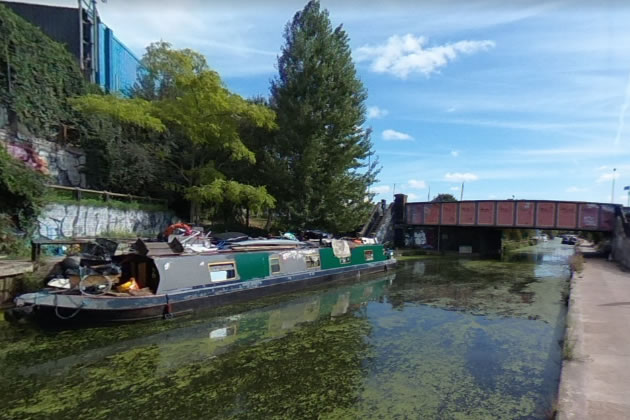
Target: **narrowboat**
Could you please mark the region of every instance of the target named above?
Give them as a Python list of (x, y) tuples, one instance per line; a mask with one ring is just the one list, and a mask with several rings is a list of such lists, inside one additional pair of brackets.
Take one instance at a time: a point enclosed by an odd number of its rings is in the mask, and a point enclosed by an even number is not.
[(134, 252), (113, 256), (110, 263), (100, 266), (94, 262), (75, 279), (57, 279), (48, 283), (50, 287), (34, 293), (23, 294), (15, 298), (15, 306), (7, 318), (14, 319), (27, 317), (50, 322), (65, 321), (116, 322), (175, 317), (201, 309), (309, 287), (342, 278), (355, 277), (388, 270), (397, 263), (392, 254), (380, 244), (362, 244), (344, 240), (333, 240), (330, 247), (315, 246), (309, 243), (286, 240), (246, 240), (231, 244), (228, 248), (182, 247), (175, 253), (173, 243), (137, 243)]

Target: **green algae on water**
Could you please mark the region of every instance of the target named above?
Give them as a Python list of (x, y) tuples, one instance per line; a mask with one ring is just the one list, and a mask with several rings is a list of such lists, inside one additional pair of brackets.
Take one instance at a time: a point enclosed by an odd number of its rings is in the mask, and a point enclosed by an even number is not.
[(403, 262), (392, 276), (364, 277), (358, 281), (212, 310), (194, 317), (159, 322), (66, 331), (45, 331), (29, 326), (15, 327), (0, 321), (0, 418), (74, 418), (105, 419), (130, 418), (305, 419), (406, 418), (443, 419), (541, 418), (555, 397), (558, 382), (565, 309), (561, 296), (567, 281), (566, 256), (564, 252), (551, 247), (533, 251), (516, 261), (467, 260), (431, 258)]

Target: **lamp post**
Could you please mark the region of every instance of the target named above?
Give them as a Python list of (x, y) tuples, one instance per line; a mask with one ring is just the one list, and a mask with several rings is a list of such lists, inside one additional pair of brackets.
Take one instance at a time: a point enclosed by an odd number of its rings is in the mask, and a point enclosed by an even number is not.
[(616, 168), (613, 168), (612, 184), (611, 199), (611, 203), (614, 203), (614, 192), (615, 184)]

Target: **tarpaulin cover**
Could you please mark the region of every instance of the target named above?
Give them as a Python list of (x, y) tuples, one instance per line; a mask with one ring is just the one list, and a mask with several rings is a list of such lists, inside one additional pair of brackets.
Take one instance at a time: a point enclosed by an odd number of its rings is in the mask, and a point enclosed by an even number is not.
[(339, 240), (333, 239), (332, 242), (332, 247), (334, 256), (338, 258), (343, 258), (350, 257), (351, 255), (350, 247), (347, 241), (343, 240)]

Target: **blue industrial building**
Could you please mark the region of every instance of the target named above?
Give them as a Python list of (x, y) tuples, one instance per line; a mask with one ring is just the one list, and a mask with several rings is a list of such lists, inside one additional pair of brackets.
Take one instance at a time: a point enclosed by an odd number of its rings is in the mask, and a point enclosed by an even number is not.
[(125, 95), (131, 90), (143, 68), (138, 58), (119, 40), (115, 36), (112, 30), (103, 23), (99, 23), (98, 34), (98, 58), (97, 81), (100, 86), (108, 92), (119, 92)]
[(83, 72), (87, 79), (98, 84), (107, 92), (117, 92), (127, 96), (143, 70), (140, 60), (116, 37), (111, 29), (100, 20), (94, 2), (79, 0), (76, 8), (32, 4), (2, 1), (2, 4), (10, 8), (17, 14), (38, 27), (51, 38), (66, 45), (67, 49), (76, 57)]

